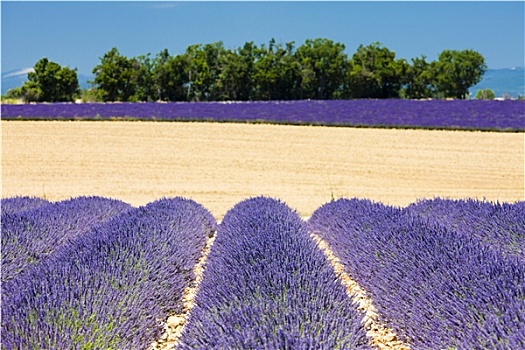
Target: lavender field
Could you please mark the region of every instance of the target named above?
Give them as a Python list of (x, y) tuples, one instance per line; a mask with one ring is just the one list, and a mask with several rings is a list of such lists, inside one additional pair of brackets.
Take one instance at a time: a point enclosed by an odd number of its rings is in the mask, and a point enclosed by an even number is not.
[[(162, 325), (168, 316), (185, 314), (187, 321), (176, 348), (357, 349), (372, 348), (374, 333), (367, 322), (325, 254), (315, 244), (313, 236), (320, 237), (340, 261), (346, 273), (364, 289), (377, 311), (378, 319), (395, 332), (406, 349), (525, 349), (525, 202), (497, 203), (472, 200), (422, 200), (402, 208), (360, 199), (340, 199), (324, 204), (306, 221), (282, 201), (268, 197), (253, 197), (236, 204), (218, 225), (208, 210), (194, 201), (180, 197), (160, 199), (138, 208), (119, 201), (98, 197), (81, 197), (54, 203), (35, 197), (2, 198), (2, 272), (11, 270), (2, 285), (2, 349), (83, 348), (146, 349), (162, 335)], [(197, 304), (192, 310), (183, 310), (184, 293), (195, 280), (193, 270), (209, 237), (215, 237), (195, 299)]]
[(395, 100), (324, 100), (249, 102), (161, 103), (96, 103), (74, 104), (63, 103), (41, 104), (1, 105), (2, 120), (130, 120), (238, 122), (341, 126), (370, 127), (423, 128), (507, 131), (525, 131), (525, 102), (517, 100), (494, 101), (474, 100), (426, 100), (422, 101), (397, 99)]

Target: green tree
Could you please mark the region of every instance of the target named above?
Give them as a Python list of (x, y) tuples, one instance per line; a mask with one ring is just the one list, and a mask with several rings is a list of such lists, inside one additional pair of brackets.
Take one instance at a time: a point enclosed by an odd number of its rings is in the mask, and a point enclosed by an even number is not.
[(184, 85), (187, 84), (187, 61), (184, 55), (170, 56), (168, 50), (164, 49), (155, 58), (153, 66), (153, 86), (155, 90), (156, 100), (165, 101), (186, 101), (187, 97), (187, 93)]
[(153, 73), (154, 67), (154, 61), (150, 57), (149, 53), (146, 55), (141, 55), (131, 59), (131, 69), (130, 86), (132, 94), (128, 99), (128, 101), (151, 101), (155, 100), (156, 94), (155, 90)]
[(72, 70), (67, 67), (62, 67), (55, 76), (56, 80), (55, 101), (67, 102), (74, 101), (75, 97), (80, 93), (78, 78), (76, 69)]
[(168, 101), (167, 97), (166, 88), (168, 84), (169, 80), (169, 76), (168, 72), (167, 63), (170, 58), (170, 55), (167, 49), (164, 49), (156, 55), (155, 59), (154, 59), (152, 75), (153, 81), (153, 87), (155, 91), (155, 99), (158, 101)]
[(224, 68), (224, 57), (227, 53), (227, 51), (224, 47), (221, 41), (204, 45), (202, 49), (204, 53), (205, 58), (208, 69), (208, 74), (206, 78), (204, 96), (206, 101), (213, 101), (220, 100), (223, 94), (220, 79), (221, 73)]
[(186, 70), (187, 78), (185, 79), (187, 82), (187, 101), (199, 101), (203, 98), (204, 92), (206, 89), (205, 84), (209, 71), (206, 61), (204, 52), (200, 43), (196, 45), (192, 45), (187, 48), (185, 53), (186, 63), (187, 61)]
[(188, 92), (187, 87), (189, 87), (188, 70), (188, 63), (186, 57), (183, 55), (177, 55), (177, 56), (170, 58), (167, 64), (168, 74), (168, 84), (166, 87), (166, 91), (169, 101), (188, 101)]
[(96, 89), (98, 90), (100, 98), (104, 101), (128, 101), (135, 93), (132, 79), (133, 73), (133, 61), (124, 56), (119, 53), (118, 49), (114, 47), (100, 58), (100, 64), (94, 67), (92, 72), (95, 76), (93, 82), (97, 86)]
[(490, 100), (494, 100), (495, 98), (495, 94), (492, 90), (487, 88), (488, 89), (481, 89), (476, 92), (475, 99)]
[(253, 77), (255, 86), (254, 97), (257, 100), (270, 100), (275, 99), (274, 92), (274, 86), (277, 84), (278, 74), (276, 67), (276, 58), (274, 52), (275, 40), (271, 39), (267, 48), (265, 44), (263, 44), (256, 50), (256, 57), (254, 65), (254, 72)]
[(351, 69), (349, 75), (349, 90), (348, 95), (353, 98), (399, 98), (401, 88), (406, 79), (406, 74), (409, 66), (405, 60), (395, 60), (395, 53), (377, 42), (367, 46), (360, 45), (356, 53), (352, 56), (351, 65)]
[(221, 59), (225, 52), (222, 42), (217, 42), (211, 44), (201, 45), (203, 44), (192, 45), (188, 47), (185, 53), (185, 57), (187, 61), (187, 99), (190, 101), (209, 101), (218, 99), (221, 93), (217, 85), (222, 68), (221, 64)]
[(277, 67), (279, 71), (279, 82), (277, 87), (278, 91), (278, 99), (283, 100), (294, 100), (299, 98), (300, 90), (301, 72), (301, 68), (294, 51), (294, 42), (287, 42), (284, 47), (280, 46), (278, 52), (277, 50), (278, 62)]
[(14, 88), (7, 91), (7, 97), (14, 99), (20, 99), (26, 102), (35, 102), (42, 101), (42, 93), (41, 89), (36, 86), (36, 84), (28, 82), (25, 82), (23, 86)]
[(46, 58), (42, 58), (34, 65), (34, 71), (28, 73), (28, 81), (21, 87), (16, 89), (11, 92), (11, 96), (17, 96), (23, 99), (27, 102), (69, 102), (73, 101), (80, 91), (76, 69), (71, 69), (67, 67), (62, 67), (57, 63), (50, 61)]
[(295, 98), (297, 84), (300, 76), (299, 66), (296, 61), (293, 50), (293, 42), (287, 43), (285, 47), (281, 44), (276, 44), (274, 39), (271, 39), (268, 46), (263, 45), (257, 51), (254, 67), (254, 72), (253, 76), (255, 88), (254, 98), (260, 100), (287, 100)]
[(261, 53), (259, 48), (252, 42), (246, 42), (244, 45), (236, 50), (225, 50), (220, 60), (221, 70), (217, 82), (217, 86), (220, 92), (219, 100), (243, 100), (243, 101), (256, 99), (257, 90), (256, 73), (256, 68), (255, 64), (256, 60), (260, 58)]
[[(217, 87), (220, 92), (219, 100), (249, 100), (251, 87), (245, 90), (243, 95), (242, 87), (243, 83), (243, 77), (247, 76), (251, 77), (251, 70), (248, 65), (245, 64), (245, 59), (238, 51), (226, 50), (221, 59), (222, 69), (217, 81)], [(247, 80), (252, 81), (249, 77)]]
[[(228, 93), (229, 99), (240, 100), (249, 100), (253, 99), (255, 87), (253, 78), (255, 70), (255, 62), (258, 49), (256, 45), (252, 42), (246, 42), (243, 47), (238, 49), (234, 55), (230, 56), (228, 61), (223, 70), (224, 74), (225, 80), (229, 81), (223, 91), (231, 91), (232, 94)], [(228, 90), (226, 87), (227, 86), (231, 87)]]
[(309, 39), (302, 45), (297, 50), (295, 55), (298, 63), (300, 72), (299, 97), (303, 99), (333, 99), (342, 97), (345, 86), (347, 84), (348, 68), (348, 57), (344, 52), (345, 46), (339, 43), (335, 43), (331, 40), (322, 38), (318, 38), (314, 40)]
[(456, 50), (445, 50), (438, 55), (438, 60), (432, 63), (433, 74), (435, 78), (436, 91), (438, 95), (446, 98), (450, 97), (452, 98), (463, 99), (468, 96), (468, 89), (480, 81), (487, 68), (485, 61), (483, 56), (477, 52), (469, 49), (460, 51)]
[(405, 89), (403, 97), (413, 99), (420, 99), (433, 97), (435, 90), (433, 73), (431, 68), (431, 64), (426, 61), (426, 57), (424, 55), (420, 58), (412, 58), (412, 65), (409, 65), (407, 69)]

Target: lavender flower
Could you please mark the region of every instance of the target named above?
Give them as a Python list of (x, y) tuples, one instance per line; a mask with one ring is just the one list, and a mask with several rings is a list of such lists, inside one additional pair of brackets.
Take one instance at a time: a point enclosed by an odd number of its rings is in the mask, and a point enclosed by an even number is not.
[[(61, 246), (73, 240), (94, 227), (131, 208), (131, 206), (121, 201), (98, 197), (79, 197), (41, 206), (35, 209), (19, 214), (2, 214), (2, 282), (7, 282), (32, 265), (36, 264), (43, 258), (53, 254)], [(3, 204), (5, 200), (8, 204), (18, 200), (2, 199)]]
[(370, 294), (384, 321), (416, 349), (446, 349), (450, 348), (467, 349), (487, 348), (494, 349), (512, 349), (525, 348), (525, 266), (517, 259), (490, 248), (476, 237), (465, 232), (454, 231), (394, 208), (364, 200), (341, 199), (327, 204), (316, 210), (308, 222), (309, 229), (322, 235), (345, 266), (349, 274)]
[(298, 215), (283, 203), (267, 197), (255, 197), (238, 204), (226, 214), (218, 230), (217, 237), (208, 258), (204, 275), (196, 299), (196, 303), (182, 336), (180, 349), (219, 349), (351, 349), (369, 348), (363, 327), (360, 322), (363, 316), (357, 310), (323, 254), (310, 237), (303, 222)]
[(422, 200), (407, 207), (406, 211), (436, 225), (439, 225), (451, 230), (475, 237), (484, 244), (499, 251), (506, 256), (515, 256), (525, 263), (525, 202), (509, 203), (493, 203), (475, 200), (446, 200), (438, 198), (431, 200)]
[(199, 258), (209, 235), (215, 230), (216, 223), (210, 213), (200, 205), (190, 200), (177, 198), (158, 200), (146, 206), (130, 210), (85, 234), (59, 250), (52, 258), (46, 259), (26, 274), (6, 286), (5, 299), (2, 304), (2, 347), (8, 349), (145, 349), (160, 336), (162, 322), (168, 314), (182, 312), (182, 293), (194, 279), (193, 267)]
[(18, 197), (5, 198), (0, 200), (1, 207), (1, 211), (2, 215), (7, 214), (21, 214), (27, 211), (39, 208), (46, 205), (50, 204), (50, 202), (44, 199), (36, 197), (24, 196), (16, 196)]
[(516, 100), (499, 101), (467, 100), (446, 101), (442, 100), (423, 101), (407, 100), (302, 100), (300, 101), (265, 101), (251, 102), (151, 103), (95, 103), (77, 104), (57, 103), (45, 104), (1, 105), (2, 119), (71, 120), (151, 120), (184, 121), (247, 122), (319, 125), (381, 127), (426, 128), (515, 131), (525, 131), (525, 102)]

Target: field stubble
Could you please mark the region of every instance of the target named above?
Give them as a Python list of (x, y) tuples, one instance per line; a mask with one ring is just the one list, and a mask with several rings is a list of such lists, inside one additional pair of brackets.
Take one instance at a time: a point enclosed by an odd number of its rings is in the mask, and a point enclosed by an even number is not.
[(315, 209), (334, 198), (345, 197), (365, 198), (393, 205), (405, 206), (422, 198), (444, 197), (451, 198), (472, 198), (512, 202), (525, 199), (524, 133), (503, 133), (458, 131), (381, 129), (225, 123), (153, 122), (70, 122), (2, 121), (2, 198), (20, 195), (38, 196), (54, 201), (82, 195), (95, 195), (120, 199), (135, 206), (143, 205), (161, 197), (185, 196), (207, 207), (219, 221), (229, 209), (247, 197), (263, 195), (282, 199), (304, 217), (310, 216)]

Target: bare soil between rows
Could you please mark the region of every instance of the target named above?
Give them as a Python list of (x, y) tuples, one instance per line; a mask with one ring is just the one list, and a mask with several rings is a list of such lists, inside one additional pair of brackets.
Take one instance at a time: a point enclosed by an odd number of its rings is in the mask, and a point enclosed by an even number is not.
[(309, 217), (317, 208), (334, 198), (347, 197), (366, 198), (392, 205), (404, 206), (424, 198), (471, 198), (510, 202), (525, 200), (525, 133), (354, 128), (229, 123), (151, 122), (96, 122), (8, 121), (2, 120), (2, 198), (23, 195), (37, 196), (53, 201), (84, 195), (109, 197), (139, 206), (163, 197), (183, 196), (194, 200), (206, 207), (220, 220), (228, 210), (243, 199), (263, 195), (281, 199), (305, 217)]

